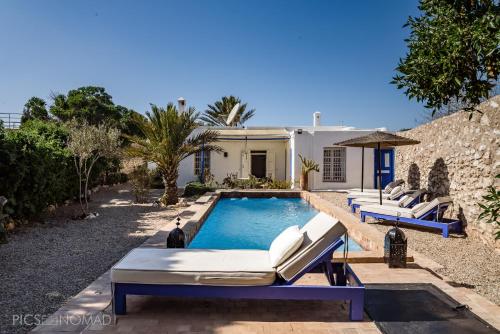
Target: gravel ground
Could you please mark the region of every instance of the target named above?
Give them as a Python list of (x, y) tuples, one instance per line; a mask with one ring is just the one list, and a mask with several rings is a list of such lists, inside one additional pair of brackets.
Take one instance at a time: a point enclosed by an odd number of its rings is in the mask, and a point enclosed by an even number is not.
[[(480, 240), (454, 235), (453, 234), (448, 238), (442, 238), (441, 234), (433, 231), (401, 227), (408, 239), (409, 247), (433, 260), (443, 266), (443, 269), (439, 270), (438, 273), (446, 276), (452, 280), (451, 285), (473, 289), (477, 293), (487, 298), (498, 305), (500, 304), (500, 254), (493, 249), (483, 244)], [(346, 195), (342, 193), (328, 192), (319, 192), (318, 195), (338, 206), (350, 211), (347, 205)], [(380, 231), (385, 233), (393, 225), (388, 225), (377, 223), (371, 224)]]
[(148, 204), (133, 204), (133, 198), (126, 186), (118, 186), (95, 194), (90, 208), (101, 215), (94, 219), (77, 221), (68, 219), (80, 210), (78, 205), (72, 205), (59, 208), (54, 216), (43, 223), (19, 229), (15, 234), (10, 235), (8, 244), (0, 245), (0, 333), (25, 333), (35, 326), (27, 326), (13, 325), (13, 315), (49, 315), (56, 311), (67, 299), (81, 291), (108, 269), (131, 249), (139, 245), (152, 235), (165, 223), (174, 217), (176, 213), (174, 209), (155, 208)]

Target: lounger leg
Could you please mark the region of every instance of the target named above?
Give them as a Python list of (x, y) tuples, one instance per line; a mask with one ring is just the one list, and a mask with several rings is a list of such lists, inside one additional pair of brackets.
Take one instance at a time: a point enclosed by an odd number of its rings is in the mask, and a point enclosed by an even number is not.
[(346, 286), (347, 284), (347, 278), (345, 274), (344, 273), (344, 269), (342, 265), (338, 265), (335, 267), (336, 281), (336, 285), (339, 286)]
[(350, 300), (350, 308), (349, 312), (350, 312), (349, 316), (351, 321), (361, 321), (363, 320), (364, 312), (363, 307), (364, 309), (364, 296), (362, 293), (358, 294)]
[(120, 287), (116, 286), (112, 282), (113, 300), (113, 311), (115, 315), (125, 315), (126, 313), (126, 294), (121, 291)]
[(351, 208), (351, 212), (354, 213), (356, 212), (356, 209), (354, 205), (352, 205)]
[(328, 260), (324, 262), (324, 270), (330, 285), (333, 286), (335, 285), (335, 280), (334, 275), (333, 268), (332, 264), (330, 260)]
[(442, 235), (444, 238), (448, 238), (449, 234), (449, 226), (445, 225), (445, 227), (444, 225), (442, 231)]
[(459, 221), (455, 223), (453, 229), (455, 232), (459, 234), (462, 233), (462, 225), (461, 221)]
[(361, 219), (362, 220), (360, 221), (364, 223), (366, 220), (365, 214), (361, 213), (360, 215)]

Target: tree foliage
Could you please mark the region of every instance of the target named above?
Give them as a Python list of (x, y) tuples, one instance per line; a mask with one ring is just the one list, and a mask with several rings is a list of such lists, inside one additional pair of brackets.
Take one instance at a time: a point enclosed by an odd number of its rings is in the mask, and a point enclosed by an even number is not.
[(50, 108), (50, 112), (61, 121), (69, 121), (73, 119), (80, 121), (85, 121), (92, 125), (99, 124), (106, 121), (112, 121), (119, 122), (120, 115), (112, 100), (112, 96), (107, 93), (105, 89), (101, 87), (88, 86), (68, 91), (68, 95), (60, 94), (53, 96), (53, 104)]
[(79, 195), (82, 212), (84, 216), (88, 215), (88, 190), (91, 178), (91, 174), (94, 166), (97, 161), (102, 158), (111, 158), (116, 156), (119, 150), (120, 142), (120, 131), (117, 129), (106, 124), (90, 125), (85, 121), (81, 124), (73, 120), (69, 125), (68, 150), (72, 153), (77, 174), (79, 178), (80, 190), (79, 194), (83, 194), (84, 206), (81, 195)]
[(49, 116), (46, 103), (43, 99), (36, 97), (31, 97), (24, 106), (23, 113), (21, 119), (21, 124), (29, 120), (35, 119), (42, 120), (49, 120)]
[[(229, 126), (236, 127), (234, 126), (242, 125), (252, 117), (253, 117), (256, 109), (247, 110), (247, 103), (242, 104), (240, 98), (233, 96), (225, 96), (221, 98), (221, 100), (217, 101), (212, 105), (208, 105), (208, 108), (200, 118), (206, 124), (210, 126)], [(240, 103), (237, 113), (232, 122), (228, 125), (226, 122), (230, 112), (237, 103)]]
[(77, 190), (77, 181), (70, 152), (65, 148), (68, 132), (64, 125), (54, 122), (46, 122), (39, 120), (32, 120), (24, 122), (18, 130), (4, 132), (0, 126), (0, 194), (8, 198), (8, 202), (5, 209), (7, 213), (16, 218), (30, 218), (39, 216), (50, 204), (55, 204), (76, 196)]
[(135, 126), (132, 120), (132, 115), (140, 115), (139, 113), (120, 105), (115, 105), (111, 97), (103, 87), (86, 86), (71, 90), (66, 95), (62, 94), (57, 94), (52, 97), (53, 103), (50, 107), (50, 113), (58, 119), (64, 122), (73, 120), (84, 121), (91, 125), (96, 125), (104, 123), (111, 125), (118, 128), (125, 134), (133, 135), (138, 134), (138, 130)]
[(177, 181), (180, 162), (189, 156), (204, 149), (206, 151), (220, 151), (221, 148), (213, 144), (217, 139), (217, 132), (210, 130), (199, 132), (193, 132), (199, 127), (198, 118), (199, 114), (191, 107), (185, 112), (179, 113), (173, 104), (169, 103), (165, 109), (151, 104), (151, 113), (147, 112), (147, 118), (133, 116), (136, 125), (141, 132), (141, 136), (126, 136), (133, 143), (128, 149), (128, 153), (132, 156), (141, 157), (146, 161), (150, 161), (156, 163), (158, 169), (162, 176), (165, 187), (165, 192), (160, 201), (165, 205), (176, 204), (178, 200), (178, 194)]
[(398, 74), (394, 76), (392, 83), (397, 85), (398, 89), (403, 89), (409, 98), (425, 103), (425, 107), (435, 112), (454, 104), (471, 111), (482, 101), (487, 98), (497, 83), (500, 70), (500, 53), (499, 49), (500, 37), (500, 11), (498, 2), (491, 0), (421, 0), (419, 8), (423, 14), (419, 17), (410, 17), (405, 25), (411, 28), (410, 37), (406, 40), (409, 50), (405, 58), (400, 60), (397, 68)]

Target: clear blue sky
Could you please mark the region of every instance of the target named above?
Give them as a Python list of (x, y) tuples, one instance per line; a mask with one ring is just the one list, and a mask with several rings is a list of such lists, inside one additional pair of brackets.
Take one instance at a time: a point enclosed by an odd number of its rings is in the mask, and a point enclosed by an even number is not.
[(46, 1), (0, 0), (0, 112), (21, 112), (24, 103), (31, 95), (48, 99), (51, 92), (65, 93), (70, 89), (86, 85), (104, 86), (116, 102), (141, 112), (147, 111), (150, 103), (163, 105), (182, 96), (199, 111), (223, 95), (233, 94), (239, 96), (258, 112), (248, 125), (308, 125), (312, 123), (312, 112), (321, 110), (323, 124), (341, 124), (363, 127), (387, 126), (391, 130), (414, 126), (423, 108), (389, 83), (399, 58), (404, 56), (406, 49), (404, 40), (409, 31), (402, 28), (408, 16), (418, 14), (417, 0), (351, 1), (256, 1), (250, 0), (144, 1)]

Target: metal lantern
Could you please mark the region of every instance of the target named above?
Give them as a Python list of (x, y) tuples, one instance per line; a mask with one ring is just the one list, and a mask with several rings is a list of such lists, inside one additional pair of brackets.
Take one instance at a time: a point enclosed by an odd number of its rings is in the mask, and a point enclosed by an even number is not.
[(167, 248), (184, 248), (185, 246), (185, 235), (183, 231), (179, 228), (180, 222), (180, 217), (178, 217), (176, 223), (177, 227), (169, 233), (169, 235), (167, 239)]
[(384, 262), (388, 264), (389, 268), (405, 268), (406, 266), (407, 243), (407, 239), (403, 231), (397, 227), (397, 225), (388, 231), (385, 236), (384, 249)]

